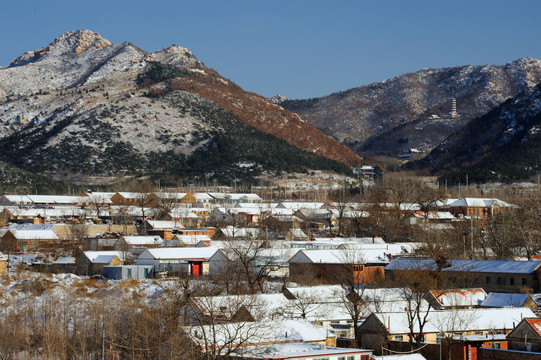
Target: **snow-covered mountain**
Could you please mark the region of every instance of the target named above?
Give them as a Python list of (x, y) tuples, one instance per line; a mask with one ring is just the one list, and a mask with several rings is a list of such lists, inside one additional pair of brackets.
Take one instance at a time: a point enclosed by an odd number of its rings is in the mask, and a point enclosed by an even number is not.
[[(317, 155), (345, 163), (355, 164), (360, 158), (300, 118), (265, 98), (245, 91), (212, 69), (208, 68), (187, 49), (175, 45), (150, 54), (129, 43), (113, 44), (101, 36), (88, 30), (66, 32), (43, 48), (28, 52), (13, 60), (9, 67), (0, 69), (0, 159), (28, 170), (49, 174), (74, 173), (98, 175), (112, 175), (142, 171), (162, 171), (179, 175), (200, 176), (210, 179), (221, 173), (222, 178), (235, 178), (239, 163), (250, 163), (252, 173), (268, 170), (300, 170), (326, 162), (315, 160)], [(222, 160), (210, 159), (216, 169), (217, 164), (229, 169), (210, 170), (194, 161), (220, 155)], [(283, 157), (282, 166), (272, 162)], [(292, 161), (283, 152), (293, 154)], [(335, 165), (321, 165), (327, 169)]]
[[(467, 66), (439, 69), (423, 69), (414, 73), (404, 74), (388, 80), (313, 99), (282, 101), (281, 106), (297, 113), (303, 118), (318, 128), (354, 149), (367, 152), (397, 154), (403, 146), (430, 149), (473, 119), (486, 113), (506, 100), (536, 85), (541, 82), (541, 61), (533, 58), (522, 58), (502, 66)], [(458, 117), (449, 118), (452, 97), (456, 99)]]
[(424, 159), (414, 163), (408, 164), (410, 168), (427, 169), (432, 173), (444, 177), (451, 183), (465, 183), (467, 174), (470, 182), (482, 182), (498, 180), (510, 181), (527, 178), (540, 173), (541, 166), (541, 84), (523, 92), (484, 115), (475, 119), (445, 140)]

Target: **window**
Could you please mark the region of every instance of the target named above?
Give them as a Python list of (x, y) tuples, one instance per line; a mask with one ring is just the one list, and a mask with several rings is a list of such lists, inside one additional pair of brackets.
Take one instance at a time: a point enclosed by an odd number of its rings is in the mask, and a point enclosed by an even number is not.
[(515, 279), (514, 278), (510, 278), (510, 285), (515, 285)]
[(500, 349), (500, 343), (495, 343), (494, 341), (491, 345), (492, 349)]
[(338, 357), (338, 359), (336, 360), (346, 360), (346, 358), (344, 357)]
[(500, 285), (505, 285), (505, 278), (501, 277), (498, 277), (497, 280), (497, 284)]
[(353, 356), (349, 356), (348, 355), (347, 360), (354, 360), (355, 357)]
[(527, 278), (522, 278), (522, 285), (527, 285)]
[(394, 338), (394, 340), (399, 341), (403, 341), (403, 336), (401, 335), (396, 335)]
[[(370, 358), (370, 356), (368, 355), (361, 355), (361, 360), (369, 360)], [(351, 358), (353, 358), (352, 356)]]
[(486, 278), (486, 284), (490, 284), (491, 283), (491, 279), (488, 275)]

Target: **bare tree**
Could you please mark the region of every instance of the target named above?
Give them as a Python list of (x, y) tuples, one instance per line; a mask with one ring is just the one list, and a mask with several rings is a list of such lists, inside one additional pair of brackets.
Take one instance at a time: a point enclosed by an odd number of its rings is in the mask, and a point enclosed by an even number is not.
[(191, 294), (191, 300), (197, 296), (197, 301), (188, 301), (188, 307), (191, 326), (184, 327), (186, 332), (201, 352), (201, 359), (210, 360), (228, 359), (233, 353), (248, 355), (249, 351), (246, 345), (264, 342), (270, 342), (272, 338), (269, 324), (262, 321), (265, 311), (254, 312), (254, 321), (224, 321), (224, 312), (230, 318), (242, 308), (254, 305), (258, 298), (252, 297), (235, 295), (218, 300), (212, 296), (217, 289), (212, 287), (199, 288)]
[(425, 270), (420, 266), (421, 262), (417, 268), (412, 262), (412, 267), (405, 271), (399, 271), (392, 280), (392, 285), (396, 286), (401, 289), (401, 295), (407, 305), (405, 309), (408, 324), (410, 345), (412, 350), (420, 347), (424, 341), (423, 330), (428, 321), (431, 309), (424, 297), (428, 291), (437, 287), (438, 283), (434, 272)]
[(136, 182), (131, 185), (132, 192), (136, 193), (135, 206), (140, 209), (141, 213), (141, 219), (142, 223), (141, 228), (141, 234), (146, 236), (146, 215), (147, 209), (156, 201), (150, 196), (153, 191), (153, 187), (150, 181), (146, 180), (141, 181), (143, 182)]

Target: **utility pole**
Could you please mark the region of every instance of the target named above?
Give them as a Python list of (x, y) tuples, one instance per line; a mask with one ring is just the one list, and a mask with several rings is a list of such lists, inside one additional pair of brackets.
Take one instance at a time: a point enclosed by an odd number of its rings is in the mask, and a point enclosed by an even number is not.
[(473, 215), (470, 215), (470, 238), (471, 244), (470, 259), (474, 258), (473, 257), (473, 237), (474, 239), (473, 232)]

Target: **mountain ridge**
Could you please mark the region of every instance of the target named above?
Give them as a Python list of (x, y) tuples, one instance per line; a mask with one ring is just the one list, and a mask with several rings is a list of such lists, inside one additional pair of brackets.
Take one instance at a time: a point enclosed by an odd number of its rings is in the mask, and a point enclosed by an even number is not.
[(509, 99), (486, 114), (473, 120), (461, 129), (450, 136), (421, 160), (407, 164), (407, 168), (428, 170), (432, 174), (437, 175), (453, 184), (472, 182), (507, 181), (514, 181), (531, 177), (539, 173), (541, 169), (541, 83), (533, 88), (525, 90), (513, 98)]
[[(202, 117), (204, 113), (229, 119), (229, 130), (246, 131), (259, 141), (258, 146), (268, 146), (278, 152), (288, 150), (296, 160), (305, 159), (307, 163), (317, 166), (317, 162), (308, 159), (309, 153), (352, 165), (359, 163), (360, 157), (332, 140), (294, 114), (256, 94), (246, 92), (214, 70), (207, 67), (186, 48), (174, 45), (150, 54), (129, 43), (114, 44), (89, 29), (63, 33), (47, 46), (17, 57), (8, 68), (0, 69), (0, 145), (5, 153), (0, 158), (28, 169), (51, 173), (76, 171), (80, 172), (91, 171), (94, 175), (106, 163), (108, 176), (115, 168), (105, 157), (117, 158), (124, 153), (122, 160), (132, 167), (133, 160), (150, 167), (133, 168), (142, 171), (156, 171), (164, 167), (152, 162), (177, 157), (180, 168), (185, 168), (194, 153), (208, 147), (226, 129), (213, 120)], [(258, 158), (262, 163), (254, 164), (253, 173), (265, 171), (264, 164), (272, 164), (271, 171), (281, 170), (278, 164), (266, 161), (256, 154), (250, 154), (249, 148), (235, 154), (240, 157)], [(288, 143), (277, 146), (280, 142), (246, 128), (242, 123)], [(305, 171), (303, 166), (294, 165), (285, 159), (284, 168), (287, 172), (294, 168)], [(178, 97), (182, 103), (180, 107), (167, 100), (168, 93)], [(71, 155), (81, 163), (71, 166), (63, 156)], [(293, 146), (308, 153), (302, 156), (288, 146)], [(127, 166), (119, 166), (119, 171), (129, 171)], [(200, 175), (212, 178), (211, 171)], [(281, 157), (275, 153), (268, 156)], [(327, 165), (336, 168), (341, 166)]]
[[(287, 100), (279, 103), (285, 108), (298, 113), (301, 117), (332, 137), (354, 150), (371, 153), (385, 152), (392, 155), (398, 155), (404, 146), (399, 140), (408, 140), (408, 147), (423, 147), (427, 150), (432, 150), (441, 141), (471, 120), (486, 113), (506, 100), (541, 82), (541, 61), (533, 58), (521, 58), (501, 66), (487, 65), (451, 67), (440, 69), (422, 69), (416, 72), (404, 74), (379, 82), (358, 87), (318, 98), (299, 100)], [(459, 117), (450, 120), (440, 129), (429, 136), (423, 128), (432, 124), (426, 121), (432, 114), (443, 117), (449, 112), (452, 97), (456, 99)], [(397, 134), (395, 129), (399, 126), (403, 127), (402, 133)], [(423, 126), (412, 125), (413, 122), (421, 122)]]

